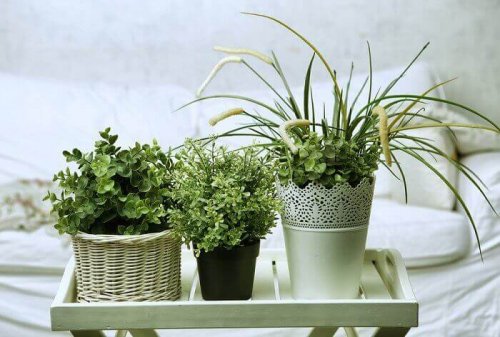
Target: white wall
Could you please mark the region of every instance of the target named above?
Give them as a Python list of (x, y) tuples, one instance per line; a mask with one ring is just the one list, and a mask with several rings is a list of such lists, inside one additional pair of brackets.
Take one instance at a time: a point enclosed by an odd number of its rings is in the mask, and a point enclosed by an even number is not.
[[(156, 83), (174, 81), (194, 91), (220, 56), (211, 50), (212, 45), (245, 46), (265, 51), (275, 50), (294, 85), (301, 83), (310, 52), (283, 30), (269, 22), (240, 15), (240, 11), (246, 10), (262, 12), (280, 17), (301, 31), (317, 44), (341, 74), (348, 70), (352, 59), (360, 71), (365, 71), (367, 62), (366, 39), (371, 42), (376, 69), (406, 63), (427, 40), (432, 44), (422, 59), (433, 65), (442, 79), (458, 76), (459, 80), (447, 88), (446, 92), (450, 97), (476, 107), (499, 121), (500, 63), (498, 36), (500, 32), (500, 2), (496, 0), (469, 1), (465, 0), (386, 0), (372, 1), (362, 0), (328, 1), (320, 0), (288, 1), (284, 0), (270, 1), (170, 0), (79, 0), (0, 0), (0, 70), (15, 73), (79, 80), (93, 80)], [(231, 76), (221, 76), (214, 84), (222, 88), (249, 88), (256, 84), (233, 65)]]

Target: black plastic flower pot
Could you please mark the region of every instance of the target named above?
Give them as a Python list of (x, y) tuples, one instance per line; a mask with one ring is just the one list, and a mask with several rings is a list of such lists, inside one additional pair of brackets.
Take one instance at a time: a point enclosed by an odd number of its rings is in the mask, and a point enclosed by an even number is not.
[(204, 300), (247, 300), (251, 298), (255, 273), (256, 260), (260, 249), (260, 241), (256, 241), (244, 246), (235, 247), (229, 250), (222, 248), (218, 248), (208, 253), (202, 251), (197, 259), (199, 277), (202, 296)]

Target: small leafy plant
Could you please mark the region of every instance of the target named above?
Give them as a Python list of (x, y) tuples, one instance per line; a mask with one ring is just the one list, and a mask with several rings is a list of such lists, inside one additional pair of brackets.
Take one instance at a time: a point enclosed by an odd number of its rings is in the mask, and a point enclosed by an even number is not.
[(52, 211), (59, 216), (55, 227), (62, 233), (74, 235), (80, 232), (95, 234), (141, 234), (161, 231), (169, 228), (167, 209), (173, 204), (169, 194), (173, 162), (161, 149), (155, 140), (152, 145), (137, 143), (129, 149), (122, 149), (115, 144), (119, 136), (110, 134), (110, 128), (99, 133), (102, 139), (97, 141), (93, 152), (83, 153), (77, 149), (62, 152), (68, 162), (75, 162), (78, 166), (77, 172), (72, 172), (69, 168), (54, 175), (53, 181), (58, 182), (61, 191), (58, 196), (55, 192), (49, 192), (44, 200), (50, 200), (53, 207)]
[(274, 169), (269, 158), (260, 156), (257, 150), (250, 148), (245, 149), (240, 152), (229, 151), (224, 147), (217, 147), (213, 142), (207, 147), (194, 140), (187, 140), (182, 148), (176, 155), (177, 160), (173, 176), (174, 180), (173, 199), (177, 206), (169, 210), (170, 219), (174, 226), (174, 231), (188, 244), (192, 243), (197, 254), (201, 251), (209, 252), (220, 246), (227, 249), (254, 242), (265, 237), (274, 225), (275, 213), (280, 205), (275, 195), (274, 182)]
[(367, 147), (361, 147), (355, 142), (349, 141), (332, 133), (328, 133), (327, 136), (319, 135), (315, 131), (303, 136), (303, 142), (297, 145), (297, 151), (296, 155), (291, 155), (286, 151), (282, 151), (278, 167), (278, 176), (283, 186), (292, 181), (301, 188), (312, 182), (316, 182), (328, 188), (332, 188), (335, 184), (347, 182), (356, 187), (363, 178), (373, 179), (373, 173), (377, 170), (380, 153), (380, 147), (374, 143)]

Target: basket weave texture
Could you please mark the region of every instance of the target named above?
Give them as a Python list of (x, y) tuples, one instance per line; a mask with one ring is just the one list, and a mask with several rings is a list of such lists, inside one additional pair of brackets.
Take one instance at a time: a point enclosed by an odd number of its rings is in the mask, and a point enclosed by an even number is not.
[(181, 285), (180, 280), (181, 270), (180, 266), (181, 246), (180, 240), (174, 238), (169, 230), (163, 232), (139, 235), (97, 235), (80, 233), (72, 237), (76, 266), (77, 302), (133, 301), (152, 301), (175, 300), (179, 299), (181, 294)]

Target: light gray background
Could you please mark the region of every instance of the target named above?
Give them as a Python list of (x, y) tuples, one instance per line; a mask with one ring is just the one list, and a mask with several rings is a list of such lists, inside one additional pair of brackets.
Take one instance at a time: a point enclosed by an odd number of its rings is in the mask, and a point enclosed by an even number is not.
[[(405, 64), (426, 41), (432, 42), (422, 59), (431, 64), (442, 79), (458, 76), (459, 80), (446, 88), (446, 95), (478, 108), (500, 122), (498, 91), (500, 87), (499, 35), (500, 31), (500, 1), (496, 0), (414, 0), (410, 1), (392, 0), (371, 1), (363, 0), (328, 1), (320, 0), (298, 1), (261, 1), (177, 0), (168, 1), (150, 0), (44, 0), (0, 0), (0, 71), (33, 76), (91, 81), (95, 80), (126, 83), (158, 83), (175, 82), (194, 91), (221, 55), (210, 50), (216, 44), (240, 47), (245, 46), (267, 52), (275, 50), (292, 83), (297, 85), (302, 82), (310, 51), (277, 26), (263, 20), (239, 15), (240, 11), (256, 11), (271, 14), (283, 19), (302, 32), (318, 45), (341, 75), (348, 71), (351, 60), (355, 62), (358, 72), (367, 70), (366, 40), (371, 42), (375, 68), (379, 69)], [(250, 88), (256, 85), (242, 69), (235, 67), (213, 83), (221, 89), (238, 88)], [(315, 80), (321, 80), (323, 76), (317, 75)]]

